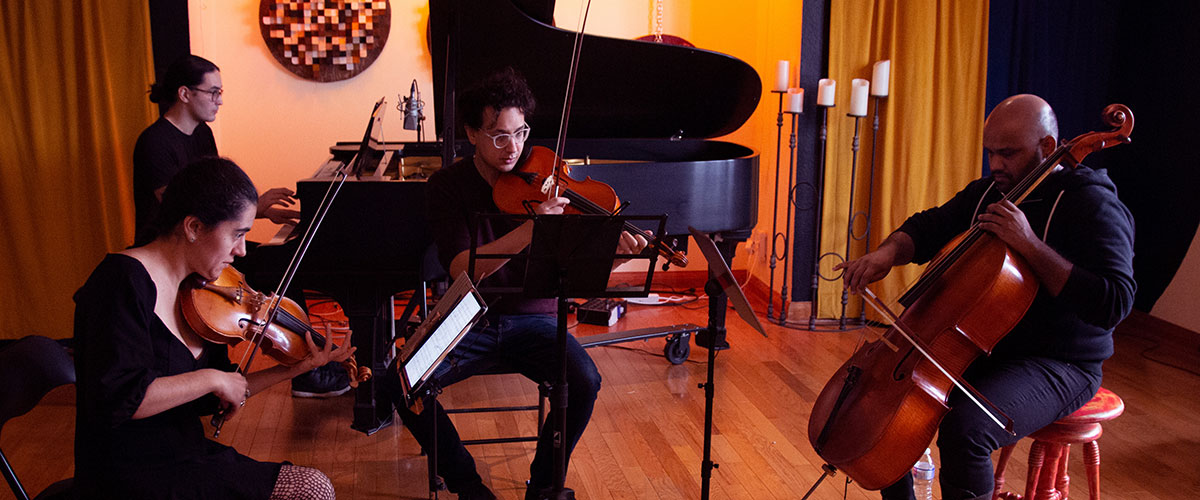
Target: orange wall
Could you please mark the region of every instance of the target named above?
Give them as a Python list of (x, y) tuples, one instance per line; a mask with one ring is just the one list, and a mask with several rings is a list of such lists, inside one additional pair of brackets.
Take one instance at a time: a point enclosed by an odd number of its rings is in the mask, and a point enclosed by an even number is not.
[[(385, 137), (389, 140), (413, 140), (414, 132), (400, 129), (395, 108), (397, 94), (407, 95), (411, 80), (416, 79), (427, 101), (427, 123), (432, 123), (431, 63), (424, 43), (428, 4), (420, 0), (391, 0), (392, 28), (386, 47), (372, 66), (350, 80), (321, 84), (298, 78), (278, 64), (268, 52), (258, 31), (258, 0), (190, 0), (192, 51), (220, 65), (226, 92), (222, 109), (212, 126), (220, 152), (241, 164), (261, 189), (277, 186), (293, 186), (297, 179), (308, 177), (328, 155), (328, 146), (339, 140), (353, 140), (361, 131), (372, 102), (385, 95), (388, 99), (390, 119), (385, 119)], [(763, 102), (749, 121), (726, 139), (750, 146), (761, 152), (757, 235), (740, 248), (734, 268), (747, 269), (767, 282), (766, 248), (771, 224), (776, 105), (775, 96), (770, 93), (777, 59), (790, 59), (796, 69), (800, 50), (801, 3), (794, 0), (749, 0), (738, 2), (719, 0), (664, 0), (664, 32), (684, 37), (701, 48), (729, 54), (755, 66), (764, 82)], [(592, 3), (586, 32), (629, 39), (652, 32), (654, 0), (605, 0)], [(556, 23), (564, 29), (576, 29), (580, 0), (559, 0), (556, 5)], [(275, 229), (261, 219), (250, 237), (262, 240)], [(698, 252), (691, 252), (694, 263), (689, 269), (705, 269)]]

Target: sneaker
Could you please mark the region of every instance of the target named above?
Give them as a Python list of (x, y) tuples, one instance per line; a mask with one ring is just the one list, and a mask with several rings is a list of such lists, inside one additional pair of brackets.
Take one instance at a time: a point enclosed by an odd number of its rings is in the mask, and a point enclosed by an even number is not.
[(303, 398), (329, 398), (341, 395), (350, 391), (349, 378), (342, 364), (332, 362), (292, 378), (292, 396)]

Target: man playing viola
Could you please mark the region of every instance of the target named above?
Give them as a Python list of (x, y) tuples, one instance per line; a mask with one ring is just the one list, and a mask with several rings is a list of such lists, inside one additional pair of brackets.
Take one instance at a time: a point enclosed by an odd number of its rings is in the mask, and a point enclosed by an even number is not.
[[(1102, 362), (1113, 354), (1112, 330), (1131, 310), (1135, 289), (1132, 266), (1134, 232), (1132, 215), (1118, 198), (1115, 187), (1103, 170), (1057, 168), (1018, 206), (1001, 198), (1057, 148), (1058, 122), (1051, 107), (1039, 97), (1025, 94), (1007, 98), (992, 111), (984, 125), (983, 141), (992, 175), (972, 182), (945, 204), (911, 216), (873, 252), (834, 267), (844, 270), (844, 286), (856, 293), (887, 275), (894, 265), (929, 262), (943, 246), (978, 220), (980, 228), (995, 235), (1028, 262), (1040, 284), (1035, 300), (1018, 325), (996, 345), (991, 356), (980, 358), (967, 369), (963, 377), (1000, 410), (1014, 419), (1016, 437), (1007, 433), (956, 389), (949, 397), (950, 410), (939, 426), (937, 441), (941, 457), (939, 478), (943, 499), (991, 499), (994, 482), (991, 453), (1077, 410), (1094, 395), (1100, 386)], [(913, 499), (912, 478), (910, 474), (881, 492), (885, 499)]]
[[(477, 214), (500, 214), (493, 199), (493, 185), (500, 176), (518, 167), (529, 132), (525, 117), (534, 110), (535, 102), (527, 83), (510, 68), (483, 80), (460, 96), (459, 104), (469, 141), (476, 148), (473, 155), (435, 173), (427, 183), (429, 222), (442, 264), (454, 275), (467, 271), (471, 241), (471, 219)], [(467, 334), (432, 375), (444, 387), (478, 373), (496, 371), (517, 372), (536, 382), (557, 380), (555, 343), (557, 337), (556, 300), (505, 296), (488, 298), (490, 308), (485, 318)], [(568, 397), (564, 445), (569, 455), (588, 423), (602, 380), (591, 358), (573, 337), (568, 336), (566, 357)], [(449, 418), (439, 407), (437, 424), (438, 470), (449, 490), (462, 499), (496, 498), (477, 474), (473, 460), (462, 444)], [(533, 222), (516, 223), (479, 217), (475, 229), (479, 253), (514, 254), (522, 252), (531, 242)], [(558, 410), (552, 409), (540, 434), (525, 499), (538, 498), (539, 492), (553, 485), (553, 437), (550, 428)], [(425, 450), (432, 444), (430, 410), (415, 415), (403, 402), (398, 375), (393, 365), (381, 383), (391, 395), (400, 416)], [(495, 259), (480, 259), (475, 266), (475, 281), (486, 278), (489, 286), (521, 286), (524, 273), (524, 264)], [(648, 245), (645, 237), (622, 233), (617, 253), (636, 254)], [(536, 214), (561, 214), (569, 201), (559, 196), (532, 205)]]

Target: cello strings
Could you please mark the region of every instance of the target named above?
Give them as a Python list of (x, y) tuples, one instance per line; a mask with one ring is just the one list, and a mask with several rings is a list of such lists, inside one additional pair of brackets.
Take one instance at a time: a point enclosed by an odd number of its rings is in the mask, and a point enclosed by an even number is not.
[[(981, 238), (988, 233), (980, 228), (977, 220), (972, 223), (962, 242), (939, 259), (931, 263), (927, 271), (908, 292), (901, 297), (900, 302), (906, 306), (910, 306), (918, 297), (922, 295), (955, 263)], [(1017, 204), (1028, 195), (1062, 159), (1073, 143), (1069, 143), (1059, 147), (1036, 167), (1031, 173), (1026, 175), (1003, 199)]]

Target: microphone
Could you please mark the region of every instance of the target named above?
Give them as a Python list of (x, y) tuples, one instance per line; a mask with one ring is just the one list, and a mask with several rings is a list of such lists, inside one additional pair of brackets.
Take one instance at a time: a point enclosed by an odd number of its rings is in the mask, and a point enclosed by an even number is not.
[(417, 85), (417, 81), (414, 79), (411, 86), (409, 97), (403, 98), (403, 105), (404, 121), (403, 128), (407, 130), (419, 130), (420, 122), (424, 120), (423, 111), (424, 104), (420, 97)]

